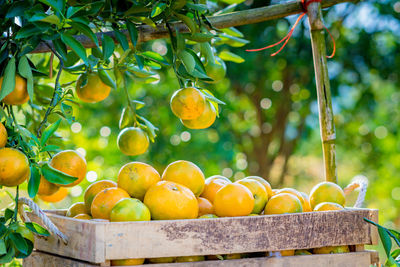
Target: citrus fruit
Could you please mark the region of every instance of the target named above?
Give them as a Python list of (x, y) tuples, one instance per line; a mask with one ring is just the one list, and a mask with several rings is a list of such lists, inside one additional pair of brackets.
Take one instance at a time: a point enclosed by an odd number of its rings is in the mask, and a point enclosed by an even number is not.
[(309, 195), (311, 208), (314, 209), (315, 206), (320, 203), (325, 202), (333, 202), (339, 204), (342, 206), (346, 205), (345, 204), (345, 196), (343, 191), (341, 187), (338, 185), (334, 183), (330, 182), (321, 182), (313, 187)]
[(70, 176), (78, 178), (78, 179), (71, 183), (66, 185), (57, 184), (58, 186), (65, 187), (71, 187), (80, 183), (84, 178), (86, 174), (86, 169), (87, 167), (85, 158), (77, 152), (72, 150), (66, 150), (58, 153), (51, 159), (49, 165), (58, 170)]
[(73, 217), (75, 219), (87, 220), (91, 220), (92, 218), (90, 215), (86, 214), (85, 214), (81, 213), (83, 214), (78, 214)]
[(225, 77), (226, 73), (226, 65), (224, 61), (218, 57), (215, 57), (214, 62), (210, 62), (208, 59), (204, 66), (207, 74), (213, 81), (205, 81), (208, 83), (217, 83), (219, 82)]
[(312, 255), (312, 253), (310, 251), (303, 249), (299, 250), (295, 250), (294, 256), (295, 255)]
[(126, 155), (133, 156), (139, 155), (144, 153), (148, 150), (149, 144), (149, 139), (147, 135), (141, 128), (135, 127), (129, 127), (123, 129), (119, 134), (117, 139), (117, 143), (120, 151)]
[(311, 206), (309, 200), (309, 198), (307, 194), (303, 192), (299, 192), (302, 196), (304, 201), (303, 202), (303, 212), (310, 212), (312, 211)]
[[(15, 85), (14, 90), (5, 97), (2, 101), (4, 103), (8, 105), (20, 105), (25, 103), (29, 100), (29, 96), (27, 90), (27, 84), (26, 80), (22, 77), (16, 74), (15, 79)], [(1, 90), (3, 79), (1, 76), (0, 81), (0, 90)]]
[(200, 196), (205, 198), (209, 200), (212, 204), (214, 201), (215, 196), (219, 189), (220, 189), (227, 184), (231, 183), (231, 181), (227, 178), (219, 175), (215, 175), (210, 177), (205, 180), (205, 186), (203, 191), (201, 195)]
[(295, 251), (293, 250), (281, 250), (283, 251), (279, 251), (267, 252), (267, 256), (293, 256), (295, 255)]
[(93, 218), (100, 219), (105, 219), (109, 220), (111, 211), (117, 202), (124, 198), (129, 198), (129, 194), (124, 190), (120, 188), (111, 187), (103, 190), (98, 193), (94, 198), (92, 202), (91, 209), (91, 213)]
[(303, 208), (303, 212), (304, 211), (305, 201), (301, 193), (298, 191), (292, 188), (282, 188), (284, 189), (280, 189), (277, 193), (277, 194), (284, 193), (288, 193), (293, 195), (297, 197), (300, 201)]
[(297, 213), (302, 212), (302, 206), (300, 200), (295, 195), (287, 193), (279, 193), (271, 197), (266, 206), (264, 212), (264, 214), (276, 214), (293, 213)]
[(247, 215), (250, 216), (259, 216), (261, 214), (250, 213), (252, 214)]
[(170, 103), (171, 109), (174, 114), (179, 118), (183, 120), (190, 120), (198, 118), (204, 110), (206, 106), (206, 102), (204, 94), (199, 90), (193, 87), (183, 88), (178, 90), (172, 95)]
[(313, 254), (331, 254), (342, 253), (346, 253), (350, 252), (349, 247), (347, 246), (326, 246), (328, 247), (314, 248), (313, 250)]
[(151, 263), (170, 263), (174, 262), (176, 258), (174, 257), (163, 257), (159, 258), (150, 258), (147, 260)]
[(314, 207), (313, 211), (326, 211), (339, 210), (343, 210), (344, 208), (340, 205), (336, 203), (330, 202), (323, 202), (318, 204)]
[(72, 204), (68, 210), (67, 209), (66, 216), (69, 217), (74, 217), (79, 214), (87, 214), (88, 212), (84, 203), (85, 202), (79, 202)]
[(198, 204), (199, 209), (198, 216), (200, 216), (208, 214), (212, 214), (214, 213), (214, 209), (213, 205), (208, 199), (200, 197), (197, 198)]
[[(96, 103), (103, 100), (109, 96), (111, 89), (111, 87), (103, 83), (97, 72), (89, 72), (91, 73), (84, 74), (79, 76), (76, 82), (76, 91), (77, 95), (82, 102), (92, 103)], [(84, 84), (84, 80), (87, 82)]]
[(246, 216), (250, 214), (254, 207), (254, 200), (252, 192), (248, 188), (243, 185), (235, 183), (231, 183), (224, 186), (217, 192), (215, 196), (214, 203), (215, 214), (220, 217)]
[(205, 260), (205, 256), (184, 256), (180, 257), (177, 257), (175, 260), (175, 262), (192, 262), (203, 261)]
[(5, 146), (7, 142), (8, 136), (8, 135), (7, 131), (5, 127), (1, 122), (0, 124), (0, 148), (6, 147)]
[(131, 197), (136, 198), (140, 200), (144, 199), (145, 194), (150, 187), (160, 181), (162, 180), (158, 172), (151, 166), (145, 163), (139, 162), (132, 162), (124, 165), (120, 170), (118, 176), (118, 186), (128, 192)]
[(117, 183), (113, 182), (115, 181), (107, 180), (103, 180), (92, 183), (89, 187), (88, 186), (84, 194), (84, 201), (86, 208), (90, 213), (91, 209), (91, 205), (94, 198), (99, 192), (107, 188), (113, 187), (117, 187)]
[(131, 198), (123, 198), (115, 204), (111, 211), (110, 216), (110, 222), (123, 221), (148, 221), (152, 218), (149, 210), (140, 200)]
[(44, 201), (54, 203), (54, 202), (58, 202), (62, 200), (68, 196), (68, 189), (64, 187), (60, 187), (58, 191), (53, 194), (47, 196), (43, 195), (44, 196), (40, 195), (39, 194), (39, 198)]
[(42, 176), (41, 176), (38, 190), (38, 194), (41, 195), (51, 195), (58, 191), (60, 187), (48, 181)]
[(200, 219), (206, 219), (213, 218), (217, 218), (219, 217), (214, 214), (206, 214), (204, 215), (203, 215), (197, 218)]
[(272, 190), (272, 188), (269, 182), (264, 179), (264, 178), (257, 176), (249, 176), (244, 178), (251, 179), (255, 180), (261, 183), (265, 188), (268, 194), (268, 198), (271, 198), (274, 194)]
[(225, 255), (225, 259), (227, 260), (240, 259), (242, 258), (242, 254), (240, 253), (235, 253), (233, 254), (229, 254)]
[(199, 167), (193, 163), (188, 161), (182, 160), (178, 160), (168, 165), (164, 171), (162, 175), (162, 180), (175, 182), (185, 186), (189, 188), (197, 197), (203, 192), (205, 184), (205, 178), (203, 173)]
[(25, 154), (18, 150), (13, 148), (0, 148), (0, 186), (6, 186), (11, 187), (16, 186), (24, 182), (30, 175), (30, 170), (28, 158), (25, 155)]
[(196, 119), (185, 120), (181, 119), (182, 124), (188, 128), (191, 129), (205, 129), (209, 127), (215, 122), (217, 114), (216, 110), (214, 106), (210, 101), (206, 101), (206, 105), (204, 110), (199, 117), (195, 118)]
[(252, 192), (254, 199), (254, 205), (253, 209), (251, 213), (258, 214), (259, 214), (263, 211), (266, 204), (268, 200), (268, 194), (264, 186), (259, 182), (253, 179), (247, 179), (245, 178), (236, 182), (245, 186)]
[(168, 181), (161, 181), (151, 187), (147, 192), (144, 199), (144, 203), (150, 210), (152, 219), (157, 220), (187, 219), (193, 219), (198, 217), (198, 205), (196, 197), (190, 189), (182, 185)]
[(138, 259), (127, 259), (111, 260), (111, 266), (127, 266), (142, 265), (144, 263), (145, 259), (144, 258), (140, 258)]

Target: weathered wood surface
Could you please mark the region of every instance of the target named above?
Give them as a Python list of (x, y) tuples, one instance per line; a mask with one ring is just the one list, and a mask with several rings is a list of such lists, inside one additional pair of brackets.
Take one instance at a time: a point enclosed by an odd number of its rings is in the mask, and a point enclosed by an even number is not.
[(49, 213), (49, 217), (70, 240), (68, 246), (58, 241), (52, 236), (46, 241), (41, 239), (35, 240), (35, 248), (39, 250), (90, 262), (99, 263), (110, 259), (162, 257), (175, 256), (205, 255), (239, 253), (312, 248), (328, 246), (343, 245), (376, 244), (377, 240), (377, 232), (375, 227), (363, 221), (363, 217), (373, 220), (377, 220), (377, 210), (360, 209), (350, 209), (342, 211), (316, 212), (293, 214), (243, 217), (191, 220), (136, 222), (98, 222), (78, 220)]
[[(140, 266), (163, 267), (207, 267), (211, 266), (220, 267), (235, 267), (239, 266), (244, 267), (303, 267), (307, 266), (340, 267), (369, 267), (370, 265), (376, 263), (371, 261), (372, 258), (376, 257), (377, 253), (373, 251), (369, 252), (355, 252), (343, 254), (308, 255), (302, 256), (276, 257), (250, 258), (235, 260), (213, 261), (209, 261), (185, 263), (158, 264), (142, 265)], [(48, 254), (35, 251), (31, 256), (24, 260), (23, 267), (39, 267), (37, 266), (54, 267), (66, 266), (73, 267), (97, 267), (100, 265), (95, 265)]]
[[(231, 27), (251, 24), (282, 18), (291, 15), (297, 14), (302, 12), (302, 8), (299, 1), (293, 1), (285, 3), (258, 8), (234, 12), (208, 17), (208, 19), (214, 27), (219, 29)], [(139, 42), (144, 42), (156, 39), (165, 38), (169, 36), (167, 28), (163, 25), (159, 25), (155, 28), (145, 25), (138, 27), (139, 34), (138, 39)], [(75, 36), (75, 37), (84, 47), (89, 48), (95, 47), (95, 43), (89, 38), (83, 35)], [(357, 0), (322, 0), (322, 7), (325, 8), (338, 4), (346, 2), (352, 2)], [(49, 47), (44, 43), (40, 43), (36, 49), (31, 53), (41, 53), (50, 52)], [(188, 29), (184, 23), (172, 23), (172, 26), (182, 32), (188, 32)], [(115, 36), (113, 32), (106, 32), (106, 34), (112, 38), (116, 42)], [(101, 34), (97, 34), (100, 45), (101, 43)], [(123, 31), (124, 34), (130, 39), (127, 31)]]

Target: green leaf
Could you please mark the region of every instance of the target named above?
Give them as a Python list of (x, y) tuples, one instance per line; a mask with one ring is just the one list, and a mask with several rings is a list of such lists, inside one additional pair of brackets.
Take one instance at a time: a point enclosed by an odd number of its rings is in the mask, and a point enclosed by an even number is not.
[(86, 51), (82, 44), (77, 41), (71, 34), (65, 33), (61, 33), (61, 40), (66, 44), (71, 47), (72, 50), (87, 64), (88, 64), (88, 59), (86, 53)]
[(199, 11), (201, 13), (207, 12), (208, 10), (208, 9), (207, 5), (201, 4), (196, 4), (188, 2), (187, 4), (186, 2), (186, 6), (191, 9), (194, 10)]
[(4, 239), (0, 239), (0, 255), (3, 255), (7, 253), (6, 244), (5, 246), (5, 241)]
[(67, 19), (68, 18), (71, 18), (74, 14), (81, 10), (85, 8), (85, 6), (79, 6), (77, 7), (72, 6), (68, 7), (66, 14)]
[(188, 73), (193, 73), (196, 64), (195, 60), (191, 54), (185, 50), (183, 50), (179, 52), (178, 57), (181, 61), (185, 67)]
[(222, 60), (226, 61), (230, 61), (236, 63), (242, 63), (246, 60), (244, 59), (238, 55), (235, 54), (229, 51), (225, 50), (223, 51), (221, 51), (218, 55)]
[(124, 51), (128, 49), (129, 49), (129, 44), (126, 36), (121, 32), (117, 29), (116, 28), (112, 28), (114, 29), (114, 33), (116, 38), (121, 45)]
[(169, 65), (169, 62), (163, 57), (157, 53), (152, 51), (146, 51), (140, 54), (140, 55), (148, 59), (153, 61), (158, 62), (165, 65)]
[(33, 87), (33, 77), (32, 70), (30, 66), (26, 56), (22, 56), (20, 59), (18, 66), (18, 71), (21, 76), (27, 79), (27, 90), (31, 101), (33, 101), (34, 94)]
[(11, 18), (19, 16), (23, 16), (25, 11), (31, 7), (30, 3), (27, 1), (17, 1), (13, 3), (9, 9), (5, 17), (6, 18)]
[(158, 16), (160, 14), (166, 9), (167, 5), (164, 3), (159, 3), (157, 4), (153, 7), (153, 8), (151, 12), (151, 16), (152, 18)]
[(26, 222), (25, 225), (28, 229), (32, 231), (32, 232), (42, 236), (50, 236), (50, 234), (47, 229), (44, 228), (38, 224), (34, 222)]
[(15, 58), (13, 57), (12, 57), (7, 64), (5, 70), (3, 74), (3, 80), (0, 93), (0, 101), (2, 100), (9, 94), (14, 90), (15, 86), (16, 66)]
[(59, 16), (57, 16), (53, 14), (54, 15), (50, 15), (45, 17), (41, 19), (40, 20), (40, 21), (45, 22), (52, 24), (58, 25), (60, 23), (60, 19), (57, 17)]
[(43, 147), (44, 146), (48, 140), (55, 132), (58, 128), (61, 122), (61, 118), (54, 123), (48, 126), (43, 133), (41, 138), (40, 143)]
[(228, 44), (229, 46), (236, 47), (241, 47), (249, 43), (249, 41), (248, 40), (236, 37), (225, 34), (220, 34), (219, 36), (221, 39), (222, 43)]
[(146, 130), (148, 132), (150, 140), (151, 140), (153, 143), (156, 136), (157, 136), (155, 131), (158, 131), (158, 128), (156, 127), (149, 121), (143, 117), (138, 115), (137, 117), (145, 123), (146, 127), (145, 131)]
[(3, 264), (8, 263), (12, 261), (15, 255), (15, 251), (14, 246), (8, 246), (7, 254), (6, 254), (2, 256), (0, 256), (0, 264)]
[(103, 55), (101, 49), (98, 47), (93, 47), (92, 49), (91, 47), (91, 52), (94, 57), (101, 59), (103, 59)]
[(128, 20), (126, 22), (127, 30), (128, 30), (131, 41), (131, 42), (135, 48), (137, 43), (138, 37), (138, 32), (136, 28), (135, 24)]
[(226, 104), (222, 101), (218, 99), (209, 91), (205, 89), (200, 90), (205, 94), (206, 98), (210, 100), (211, 101), (215, 102), (219, 104), (225, 105)]
[(42, 33), (42, 30), (38, 27), (37, 27), (33, 24), (27, 24), (19, 30), (18, 31), (16, 35), (15, 34), (15, 39), (20, 39), (32, 36), (38, 34)]
[(13, 244), (14, 244), (18, 251), (22, 252), (23, 254), (27, 254), (28, 252), (28, 246), (25, 240), (22, 236), (21, 234), (17, 233), (10, 233), (9, 236), (10, 240), (12, 240)]
[(114, 42), (112, 38), (105, 34), (103, 34), (102, 37), (102, 42), (103, 58), (106, 59), (107, 59), (113, 54), (115, 46)]
[(56, 151), (60, 149), (60, 147), (56, 145), (49, 145), (45, 146), (45, 147), (41, 149), (41, 152), (54, 151)]
[(41, 2), (53, 8), (55, 12), (56, 11), (62, 13), (63, 13), (64, 6), (66, 2), (65, 0), (38, 0)]
[(130, 106), (127, 106), (127, 107), (123, 109), (119, 122), (119, 129), (123, 129), (127, 127), (134, 125), (136, 113), (132, 109)]
[(28, 183), (28, 193), (30, 198), (31, 198), (35, 197), (38, 191), (40, 182), (40, 175), (39, 171), (38, 166), (34, 165), (31, 165), (30, 168), (31, 175)]
[(6, 221), (8, 221), (10, 219), (14, 216), (14, 210), (12, 210), (8, 208), (6, 208), (6, 210), (4, 212), (4, 216)]
[(66, 174), (52, 167), (47, 163), (44, 163), (41, 167), (41, 172), (45, 179), (52, 183), (66, 185), (72, 183), (78, 179), (77, 177), (74, 177)]
[(237, 28), (231, 27), (229, 28), (227, 28), (221, 29), (221, 31), (231, 36), (242, 38), (244, 37), (243, 33), (236, 29)]
[(16, 127), (19, 134), (26, 140), (32, 139), (33, 140), (39, 145), (40, 143), (37, 137), (33, 134), (27, 129), (24, 127), (20, 125), (17, 125)]
[(395, 241), (400, 248), (400, 233), (392, 229), (388, 229), (389, 233), (388, 233)]
[(52, 42), (56, 51), (60, 54), (64, 61), (67, 61), (67, 57), (68, 53), (67, 52), (67, 48), (65, 44), (64, 44), (60, 38), (59, 38), (52, 40)]
[(76, 29), (83, 34), (91, 39), (96, 45), (97, 46), (99, 46), (98, 40), (96, 35), (95, 34), (90, 28), (90, 27), (82, 23), (78, 22), (70, 22), (71, 26)]
[(99, 67), (98, 72), (99, 76), (102, 81), (102, 82), (111, 87), (115, 89), (116, 89), (116, 85), (115, 83), (106, 70), (105, 70), (101, 67)]

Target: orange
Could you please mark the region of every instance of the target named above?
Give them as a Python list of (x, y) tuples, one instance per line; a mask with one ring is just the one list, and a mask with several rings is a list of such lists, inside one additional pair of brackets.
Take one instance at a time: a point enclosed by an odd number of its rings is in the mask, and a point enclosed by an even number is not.
[(130, 156), (134, 156), (139, 155), (145, 153), (148, 149), (150, 143), (147, 135), (141, 128), (135, 127), (129, 127), (123, 129), (119, 134), (117, 139), (117, 143), (120, 151), (126, 155)]
[(90, 214), (91, 209), (91, 205), (94, 198), (99, 192), (107, 188), (113, 187), (117, 187), (117, 183), (113, 182), (115, 181), (107, 180), (102, 180), (91, 184), (86, 190), (84, 194), (84, 201), (86, 208), (89, 212)]
[(235, 253), (233, 254), (229, 254), (225, 255), (225, 259), (227, 260), (240, 259), (242, 258), (242, 254), (240, 253)]
[(314, 248), (313, 250), (313, 254), (331, 254), (342, 253), (346, 253), (350, 252), (349, 247), (347, 246), (326, 246), (328, 247)]
[(150, 258), (147, 260), (151, 263), (170, 263), (174, 262), (176, 258), (174, 257), (163, 257), (159, 258)]
[(310, 251), (303, 249), (299, 250), (295, 250), (294, 256), (295, 255), (312, 255), (312, 253)]
[(98, 193), (94, 198), (91, 207), (91, 213), (93, 218), (100, 219), (105, 219), (109, 220), (111, 211), (117, 202), (124, 198), (129, 198), (129, 194), (124, 190), (123, 189), (110, 187), (103, 190)]
[(42, 176), (41, 175), (40, 182), (38, 190), (38, 194), (41, 195), (51, 195), (55, 193), (59, 190), (59, 186), (56, 185), (48, 181)]
[[(76, 91), (77, 95), (83, 102), (92, 103), (96, 103), (103, 100), (109, 96), (111, 89), (111, 87), (103, 83), (97, 72), (91, 72), (86, 75), (81, 75), (77, 78), (76, 87)], [(86, 84), (83, 84), (85, 76), (87, 77)]]
[(272, 189), (272, 196), (276, 195), (280, 189)]
[(110, 216), (110, 222), (123, 221), (151, 221), (151, 215), (149, 210), (141, 201), (137, 199), (127, 198), (123, 198), (115, 204), (111, 211)]
[(67, 150), (57, 153), (51, 160), (49, 165), (58, 170), (68, 175), (78, 178), (78, 179), (71, 183), (66, 185), (61, 185), (57, 184), (58, 186), (65, 187), (71, 187), (80, 183), (84, 178), (86, 174), (87, 164), (86, 166), (86, 161), (83, 156), (81, 156), (78, 152), (71, 150)]
[(53, 202), (58, 202), (62, 200), (68, 196), (68, 189), (64, 187), (63, 187), (58, 190), (58, 191), (51, 195), (47, 196), (43, 196), (39, 195), (39, 198), (43, 200), (43, 201), (50, 202), (55, 203)]
[(138, 259), (127, 259), (111, 260), (111, 266), (125, 266), (142, 265), (144, 263), (145, 259), (144, 258), (140, 258)]
[(310, 212), (312, 211), (311, 206), (309, 200), (309, 198), (307, 194), (303, 192), (299, 192), (302, 196), (304, 201), (303, 204), (303, 212)]
[(198, 219), (206, 219), (213, 218), (217, 218), (219, 217), (214, 214), (204, 214), (206, 215), (199, 216)]
[(170, 103), (171, 109), (174, 114), (179, 118), (183, 120), (190, 120), (198, 118), (203, 112), (206, 106), (206, 102), (204, 94), (199, 90), (193, 87), (188, 87), (186, 88), (180, 89), (175, 92), (171, 98)]
[(245, 186), (252, 192), (254, 199), (254, 205), (253, 209), (251, 213), (258, 214), (259, 214), (263, 211), (266, 204), (268, 200), (268, 194), (264, 186), (259, 182), (253, 179), (248, 179), (244, 178), (244, 179), (234, 182), (241, 184)]
[[(27, 90), (27, 84), (26, 80), (22, 77), (16, 74), (15, 79), (15, 85), (14, 90), (3, 99), (2, 102), (8, 105), (20, 105), (25, 103), (29, 100), (29, 96)], [(1, 90), (3, 79), (1, 76), (0, 81), (0, 90)]]
[(310, 201), (311, 207), (313, 210), (315, 206), (320, 203), (325, 202), (331, 202), (336, 203), (342, 206), (346, 205), (345, 204), (345, 196), (343, 191), (341, 187), (334, 183), (330, 182), (321, 182), (313, 187), (310, 193)]
[(280, 256), (294, 256), (295, 252), (294, 250), (281, 250), (283, 251), (267, 252), (267, 256), (279, 256), (280, 253)]
[(274, 194), (271, 186), (270, 183), (263, 178), (258, 176), (249, 176), (245, 178), (250, 179), (252, 179), (257, 181), (261, 183), (265, 188), (268, 194), (268, 198), (271, 198)]
[(323, 202), (318, 204), (314, 207), (313, 211), (326, 211), (339, 210), (343, 210), (344, 208), (340, 205), (336, 203), (328, 202)]
[(216, 110), (214, 106), (210, 101), (206, 101), (206, 105), (204, 110), (203, 111), (200, 116), (194, 119), (187, 120), (183, 120), (181, 119), (182, 124), (188, 128), (191, 129), (205, 129), (209, 127), (215, 122), (217, 114)]
[(220, 189), (227, 184), (231, 183), (231, 181), (227, 178), (223, 176), (217, 175), (215, 175), (210, 177), (205, 180), (205, 186), (203, 191), (201, 195), (200, 196), (205, 198), (209, 200), (212, 204), (214, 201), (215, 196), (219, 189)]
[(5, 147), (7, 142), (8, 136), (8, 135), (7, 131), (5, 127), (1, 122), (0, 124), (0, 148), (1, 148)]
[(177, 257), (175, 261), (176, 262), (190, 262), (205, 261), (205, 256), (183, 256), (181, 257)]
[(145, 163), (139, 162), (132, 162), (124, 165), (120, 170), (118, 176), (118, 186), (128, 192), (131, 197), (139, 199), (143, 201), (145, 194), (150, 187), (160, 181), (162, 180), (158, 172), (151, 166)]
[(280, 189), (277, 193), (277, 194), (284, 193), (288, 193), (293, 195), (297, 197), (300, 201), (303, 208), (303, 212), (304, 211), (305, 201), (301, 193), (298, 191), (292, 188), (282, 188), (284, 189)]
[(0, 186), (6, 186), (11, 187), (16, 186), (24, 182), (30, 175), (30, 170), (29, 163), (28, 159), (25, 154), (18, 150), (13, 148), (0, 148)]
[(157, 220), (189, 219), (193, 219), (198, 217), (198, 205), (196, 197), (191, 190), (184, 186), (170, 181), (161, 181), (151, 187), (147, 192), (144, 199), (144, 203), (150, 210), (152, 219)]
[(273, 214), (296, 213), (302, 212), (302, 206), (300, 200), (295, 195), (287, 193), (279, 193), (271, 197), (266, 206), (264, 212), (264, 214), (268, 215)]
[(68, 210), (67, 211), (66, 216), (69, 217), (74, 217), (79, 214), (87, 214), (88, 212), (84, 203), (85, 202), (79, 202), (72, 204)]
[(252, 192), (248, 188), (243, 185), (235, 183), (231, 183), (224, 186), (217, 192), (215, 196), (214, 203), (215, 214), (220, 217), (246, 216), (250, 214), (254, 207), (254, 200)]
[(91, 220), (92, 218), (90, 215), (86, 214), (78, 214), (73, 217), (75, 219), (87, 220)]
[(199, 210), (198, 215), (199, 217), (208, 214), (213, 214), (214, 212), (214, 207), (212, 203), (207, 199), (205, 198), (199, 197), (197, 198)]
[(208, 83), (217, 83), (219, 82), (225, 77), (226, 73), (226, 66), (224, 61), (218, 57), (214, 57), (214, 62), (210, 62), (208, 59), (204, 66), (206, 70), (207, 76), (208, 76), (214, 81), (205, 81)]
[(197, 196), (198, 196), (203, 192), (205, 184), (205, 178), (203, 173), (199, 167), (193, 163), (188, 161), (182, 160), (178, 160), (168, 165), (164, 171), (162, 175), (162, 180), (170, 181), (178, 183), (183, 185), (187, 187)]

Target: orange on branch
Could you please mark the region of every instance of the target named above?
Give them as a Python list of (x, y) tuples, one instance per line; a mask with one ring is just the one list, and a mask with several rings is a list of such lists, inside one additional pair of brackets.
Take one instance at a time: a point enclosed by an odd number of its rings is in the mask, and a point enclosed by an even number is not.
[(86, 174), (87, 164), (86, 166), (86, 161), (82, 155), (75, 151), (71, 150), (66, 150), (58, 153), (51, 159), (49, 165), (58, 170), (66, 174), (78, 178), (73, 182), (66, 185), (57, 184), (58, 186), (63, 187), (71, 187), (80, 183), (84, 178)]
[(183, 120), (192, 120), (198, 118), (203, 112), (206, 107), (206, 100), (204, 94), (199, 90), (193, 87), (186, 87), (188, 88), (183, 88), (176, 91), (171, 98), (170, 104), (172, 112), (179, 118)]
[(98, 219), (105, 219), (109, 220), (111, 211), (118, 201), (124, 198), (129, 198), (129, 195), (124, 189), (111, 187), (103, 190), (98, 193), (94, 198), (92, 202), (91, 209), (91, 213), (93, 218)]
[(0, 186), (4, 186), (11, 187), (16, 186), (24, 182), (30, 175), (30, 170), (29, 163), (28, 159), (25, 154), (18, 150), (13, 148), (0, 148)]
[(7, 131), (5, 127), (1, 122), (0, 125), (0, 148), (4, 148), (6, 145), (8, 137), (8, 135)]
[(130, 156), (134, 156), (139, 155), (145, 153), (148, 149), (150, 142), (148, 136), (141, 128), (137, 127), (129, 127), (123, 129), (119, 134), (117, 140), (117, 144), (120, 151), (126, 155)]
[(246, 216), (250, 214), (254, 207), (254, 198), (252, 192), (245, 186), (241, 184), (235, 183), (231, 183), (224, 186), (216, 193), (215, 198), (213, 204), (214, 204), (215, 214), (220, 217)]
[(198, 118), (187, 120), (183, 120), (181, 119), (182, 124), (188, 128), (191, 129), (205, 129), (209, 127), (215, 122), (217, 114), (216, 110), (214, 106), (210, 101), (206, 101), (206, 105), (204, 110)]
[(40, 199), (46, 202), (48, 202), (53, 203), (58, 202), (64, 199), (68, 196), (68, 189), (64, 187), (60, 187), (58, 191), (51, 195), (46, 196), (44, 195), (38, 195)]
[[(2, 101), (4, 103), (8, 105), (21, 105), (25, 103), (29, 100), (29, 96), (27, 90), (27, 84), (26, 80), (22, 77), (16, 74), (15, 79), (15, 85), (14, 90), (5, 97)], [(0, 77), (0, 90), (1, 90), (3, 79), (3, 77)]]
[(41, 176), (40, 178), (40, 182), (38, 190), (38, 194), (41, 195), (47, 195), (45, 196), (51, 195), (55, 193), (59, 190), (59, 186), (58, 186), (55, 184), (48, 181), (43, 177), (45, 176)]
[[(101, 101), (105, 99), (110, 95), (111, 87), (102, 82), (101, 78), (97, 72), (91, 72), (86, 75), (84, 74), (79, 76), (76, 83), (76, 91), (77, 95), (83, 102), (92, 103), (96, 103)], [(84, 85), (83, 83), (86, 78), (86, 82)]]

